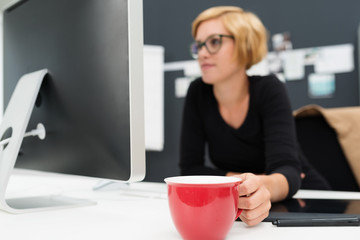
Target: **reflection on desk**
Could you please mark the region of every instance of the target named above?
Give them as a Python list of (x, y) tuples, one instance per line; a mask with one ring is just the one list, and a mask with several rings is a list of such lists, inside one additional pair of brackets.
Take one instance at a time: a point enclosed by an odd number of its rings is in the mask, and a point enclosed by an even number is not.
[[(118, 240), (141, 240), (146, 239), (163, 240), (173, 240), (181, 239), (172, 222), (166, 197), (166, 185), (162, 183), (156, 183), (142, 182), (130, 184), (128, 189), (116, 191), (93, 191), (92, 188), (99, 180), (80, 177), (66, 176), (58, 174), (50, 174), (16, 171), (10, 180), (8, 192), (10, 198), (22, 195), (31, 196), (49, 194), (60, 194), (66, 196), (95, 200), (98, 204), (94, 206), (31, 213), (16, 215), (0, 212), (1, 239), (23, 239), (80, 240), (84, 239), (89, 240), (95, 239)], [(238, 239), (264, 239), (268, 240), (275, 239), (315, 239), (319, 238), (330, 239), (354, 239), (354, 236), (360, 236), (360, 227), (334, 227), (278, 228), (267, 222), (262, 223), (254, 227), (249, 227), (241, 222), (235, 222), (226, 240)], [(331, 195), (335, 198), (339, 197), (338, 192), (329, 192), (313, 191), (313, 196), (327, 196)], [(342, 193), (352, 199), (360, 199), (360, 193)], [(297, 196), (308, 195), (309, 191), (300, 191)]]

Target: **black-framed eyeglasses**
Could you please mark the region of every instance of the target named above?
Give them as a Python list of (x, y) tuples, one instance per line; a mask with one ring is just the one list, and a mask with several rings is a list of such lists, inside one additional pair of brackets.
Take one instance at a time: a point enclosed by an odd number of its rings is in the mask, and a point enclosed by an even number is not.
[(210, 36), (203, 42), (196, 41), (190, 45), (190, 51), (193, 58), (196, 59), (198, 58), (198, 53), (201, 49), (204, 46), (210, 54), (214, 54), (218, 52), (221, 47), (222, 43), (222, 38), (226, 37), (229, 38), (234, 39), (234, 37), (230, 35), (219, 34), (215, 34)]

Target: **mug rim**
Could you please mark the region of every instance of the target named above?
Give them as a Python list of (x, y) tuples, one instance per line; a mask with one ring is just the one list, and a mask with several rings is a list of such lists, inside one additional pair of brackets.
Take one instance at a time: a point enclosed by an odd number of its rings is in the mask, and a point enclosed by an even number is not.
[(166, 184), (170, 184), (195, 185), (219, 185), (228, 184), (239, 183), (242, 181), (239, 177), (223, 176), (201, 175), (190, 175), (188, 176), (177, 176), (165, 178), (164, 180)]

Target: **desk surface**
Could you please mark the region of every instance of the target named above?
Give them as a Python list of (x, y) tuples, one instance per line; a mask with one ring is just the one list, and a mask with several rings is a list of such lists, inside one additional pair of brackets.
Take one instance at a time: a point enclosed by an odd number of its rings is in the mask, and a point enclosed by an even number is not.
[[(10, 181), (8, 191), (8, 197), (60, 194), (73, 197), (95, 200), (98, 205), (83, 207), (30, 213), (15, 215), (0, 211), (0, 239), (52, 239), (81, 240), (104, 239), (108, 240), (131, 239), (154, 239), (158, 240), (181, 239), (172, 222), (166, 197), (166, 185), (161, 183), (150, 183), (146, 182), (134, 183), (129, 186), (121, 186), (115, 191), (93, 191), (92, 188), (98, 181), (93, 179), (68, 176), (17, 171), (13, 175)], [(327, 227), (293, 228), (278, 228), (269, 223), (262, 223), (254, 227), (249, 227), (241, 222), (235, 222), (226, 239), (244, 239), (248, 240), (255, 239), (274, 239), (278, 240), (285, 239), (317, 239), (322, 238), (327, 239), (353, 239), (360, 235), (360, 227)], [(302, 190), (297, 193), (296, 197), (331, 198), (341, 198), (360, 199), (360, 193), (309, 191)]]

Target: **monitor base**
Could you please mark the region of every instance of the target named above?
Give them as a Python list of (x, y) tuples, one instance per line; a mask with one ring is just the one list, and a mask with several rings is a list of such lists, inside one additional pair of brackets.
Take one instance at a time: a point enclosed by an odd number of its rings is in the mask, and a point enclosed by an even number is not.
[(129, 188), (130, 184), (129, 182), (121, 182), (110, 180), (101, 180), (96, 184), (94, 185), (92, 189), (95, 191), (115, 191), (127, 189)]
[(10, 213), (22, 213), (38, 211), (52, 210), (59, 209), (88, 206), (94, 205), (98, 204), (96, 202), (84, 199), (79, 199), (67, 197), (65, 196), (56, 195), (52, 196), (36, 196), (32, 197), (14, 198), (6, 199), (6, 202), (9, 208), (2, 209)]

